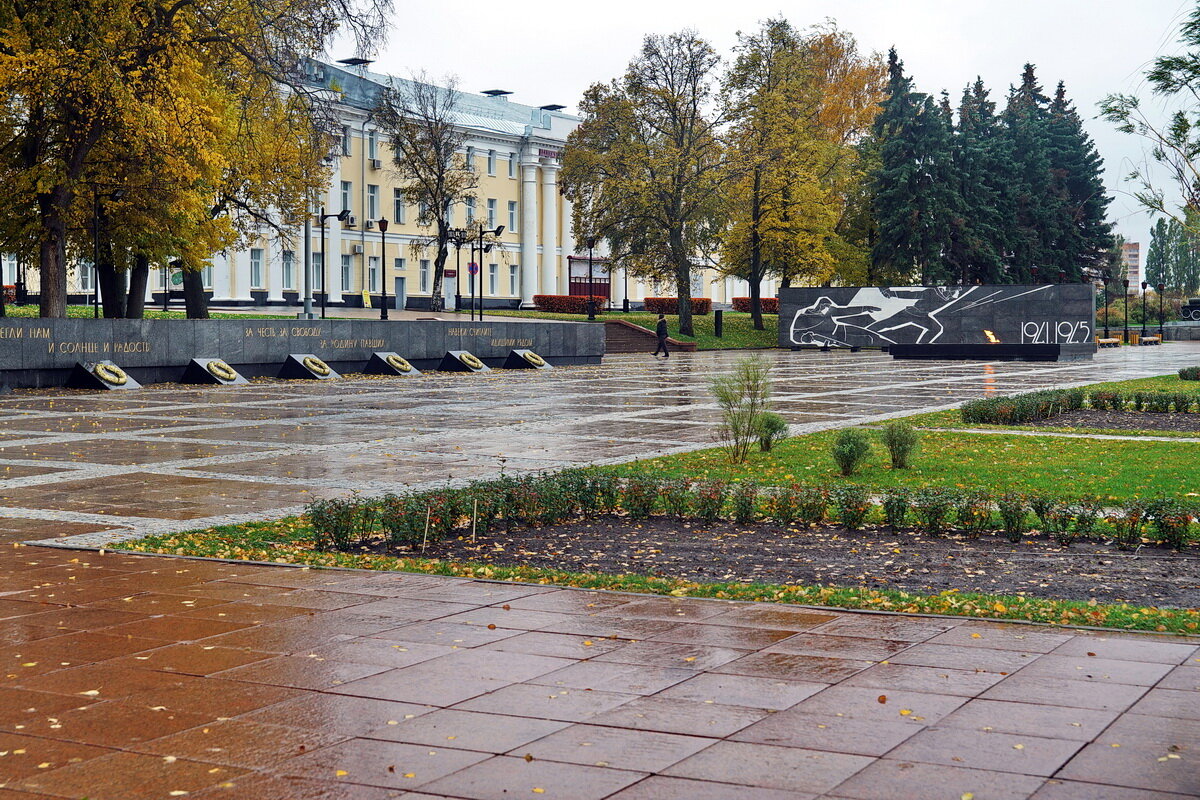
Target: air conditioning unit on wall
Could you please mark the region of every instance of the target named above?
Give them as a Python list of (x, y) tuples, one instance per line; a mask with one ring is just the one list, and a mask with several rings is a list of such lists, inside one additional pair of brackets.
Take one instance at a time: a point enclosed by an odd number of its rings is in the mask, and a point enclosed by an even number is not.
[(357, 224), (357, 218), (353, 215), (351, 215), (346, 218), (345, 223), (346, 227), (355, 227)]
[(373, 219), (364, 220), (363, 227), (366, 230), (371, 230), (375, 228), (375, 223)]
[(377, 170), (382, 168), (383, 164), (382, 159), (375, 158), (370, 160), (370, 164), (371, 168)]
[(364, 253), (364, 246), (361, 244), (354, 244), (353, 247), (353, 253), (356, 254), (360, 254), (360, 255)]

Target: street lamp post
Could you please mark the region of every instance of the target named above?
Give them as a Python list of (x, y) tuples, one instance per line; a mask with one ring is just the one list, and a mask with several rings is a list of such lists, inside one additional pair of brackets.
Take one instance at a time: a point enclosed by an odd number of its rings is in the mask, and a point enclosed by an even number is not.
[[(484, 253), (489, 252), (493, 248), (493, 243), (484, 244), (484, 236), (489, 233), (496, 237), (500, 236), (505, 228), (501, 225), (490, 231), (485, 230), (483, 223), (478, 224), (478, 242), (479, 260), (476, 267), (479, 272), (479, 321), (482, 321), (483, 309), (482, 303), (483, 287), (482, 265)], [(475, 306), (475, 276), (473, 273), (471, 277), (472, 309), (472, 320), (474, 320)]]
[(321, 287), (322, 296), (321, 303), (321, 319), (326, 318), (326, 309), (328, 297), (327, 282), (328, 263), (326, 252), (326, 219), (335, 218), (341, 221), (345, 221), (351, 213), (347, 208), (335, 214), (326, 214), (324, 205), (321, 205), (320, 212), (321, 244), (322, 262)]
[(1163, 304), (1165, 287), (1165, 283), (1159, 283), (1156, 288), (1157, 290), (1159, 302), (1159, 335), (1161, 338), (1164, 334), (1164, 315)]
[(596, 237), (588, 237), (586, 241), (588, 249), (588, 299), (587, 304), (589, 321), (595, 321), (595, 309), (593, 279), (593, 251), (596, 241)]
[(389, 319), (387, 304), (387, 271), (386, 248), (386, 235), (389, 225), (389, 221), (385, 218), (380, 218), (377, 223), (381, 236), (381, 301), (380, 320), (385, 321)]
[(1108, 296), (1108, 288), (1111, 277), (1107, 271), (1103, 273), (1101, 280), (1102, 280), (1104, 291), (1104, 311), (1105, 333), (1105, 339), (1110, 338), (1109, 327), (1109, 318), (1108, 307), (1109, 303)]
[[(628, 281), (628, 267), (622, 267), (624, 287), (623, 295), (622, 311), (625, 313), (629, 313), (630, 307)], [(610, 275), (611, 273), (611, 254), (610, 256), (609, 262), (610, 268)]]
[(461, 303), (461, 295), (458, 291), (459, 281), (458, 274), (461, 270), (461, 248), (467, 241), (467, 230), (459, 228), (453, 228), (448, 231), (448, 239), (456, 248), (456, 271), (455, 275), (456, 285), (456, 312), (460, 309)]
[(1128, 316), (1128, 291), (1130, 280), (1126, 278), (1122, 280), (1124, 292), (1124, 319), (1123, 342), (1124, 344), (1128, 344), (1129, 337)]
[(1142, 281), (1141, 285), (1142, 295), (1142, 312), (1141, 331), (1140, 335), (1145, 338), (1146, 334), (1146, 291), (1149, 285), (1147, 281)]

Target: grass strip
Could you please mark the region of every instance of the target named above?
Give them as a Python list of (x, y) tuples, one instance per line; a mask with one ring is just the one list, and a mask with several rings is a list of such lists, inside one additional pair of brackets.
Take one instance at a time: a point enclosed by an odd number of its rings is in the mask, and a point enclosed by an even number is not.
[[(713, 314), (693, 316), (694, 336), (684, 336), (678, 333), (678, 316), (667, 315), (668, 324), (672, 338), (682, 341), (695, 341), (698, 350), (778, 348), (778, 315), (763, 314), (764, 330), (754, 330), (750, 313), (725, 311), (723, 315), (723, 337), (717, 338), (715, 334)], [(487, 310), (488, 316), (505, 316), (559, 320), (577, 322), (587, 322), (587, 315), (531, 311)], [(607, 311), (597, 315), (597, 322), (602, 323), (606, 320), (625, 320), (653, 331), (657, 320), (657, 314), (637, 312), (625, 313)]]
[(320, 552), (311, 548), (311, 532), (302, 518), (293, 518), (156, 536), (122, 542), (114, 547), (127, 551), (266, 562), (282, 564), (394, 571), (660, 595), (823, 606), (848, 609), (943, 615), (1000, 620), (1018, 620), (1060, 626), (1083, 626), (1177, 634), (1196, 634), (1200, 628), (1200, 609), (1177, 609), (957, 592), (951, 590), (932, 595), (855, 587), (693, 582), (681, 579), (630, 574), (583, 573), (521, 566), (511, 567), (461, 561), (342, 552)]

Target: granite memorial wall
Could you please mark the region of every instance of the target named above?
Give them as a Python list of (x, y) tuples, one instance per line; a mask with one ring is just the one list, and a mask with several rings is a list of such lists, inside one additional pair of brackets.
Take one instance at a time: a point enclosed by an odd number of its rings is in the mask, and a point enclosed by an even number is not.
[(0, 387), (60, 386), (76, 363), (112, 360), (143, 383), (178, 381), (192, 358), (220, 358), (246, 376), (275, 376), (290, 353), (312, 353), (341, 372), (360, 372), (375, 351), (395, 351), (419, 368), (435, 368), (447, 350), (467, 350), (487, 363), (501, 364), (513, 349), (530, 349), (555, 365), (599, 363), (604, 351), (604, 325), (566, 322), (473, 322), (429, 320), (172, 320), (0, 319)]

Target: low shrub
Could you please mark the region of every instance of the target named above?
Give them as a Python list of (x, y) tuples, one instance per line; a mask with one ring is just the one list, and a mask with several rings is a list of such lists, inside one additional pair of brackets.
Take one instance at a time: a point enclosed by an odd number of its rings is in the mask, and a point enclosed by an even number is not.
[(635, 475), (630, 477), (625, 481), (622, 502), (624, 508), (631, 518), (638, 519), (645, 519), (651, 516), (658, 504), (662, 481), (654, 477), (643, 475)]
[(1075, 517), (1074, 509), (1070, 503), (1059, 501), (1054, 501), (1044, 510), (1044, 530), (1053, 540), (1062, 546), (1069, 547), (1077, 537), (1077, 533), (1072, 527), (1072, 523)]
[(893, 533), (897, 532), (903, 527), (909, 511), (911, 500), (909, 491), (904, 488), (894, 488), (888, 490), (884, 496), (882, 505), (885, 521)]
[(1017, 425), (1048, 418), (1082, 407), (1084, 395), (1080, 390), (1046, 390), (1025, 394), (993, 398), (985, 398), (969, 401), (962, 406), (961, 413), (964, 422), (972, 424), (986, 424)]
[(903, 469), (908, 467), (912, 456), (918, 446), (919, 436), (915, 429), (908, 423), (901, 420), (893, 420), (885, 425), (879, 434), (890, 455), (891, 465), (893, 469)]
[(1003, 531), (1005, 536), (1010, 542), (1017, 543), (1025, 531), (1028, 507), (1025, 497), (1017, 492), (1008, 492), (1001, 495), (997, 500), (997, 507), (1000, 517)]
[(1170, 498), (1158, 498), (1147, 504), (1146, 510), (1155, 531), (1158, 540), (1178, 551), (1183, 549), (1187, 541), (1190, 527), (1194, 517), (1194, 510), (1176, 499)]
[[(777, 297), (760, 297), (760, 307), (763, 313), (776, 314), (779, 308), (779, 302)], [(751, 298), (747, 297), (735, 297), (731, 299), (732, 311), (749, 313), (751, 310)]]
[(1175, 412), (1184, 413), (1189, 411), (1193, 403), (1194, 397), (1186, 393), (1175, 393), (1171, 395), (1172, 408)]
[(711, 523), (721, 518), (729, 489), (727, 481), (706, 481), (697, 485), (694, 499), (696, 514), (703, 520)]
[(1097, 410), (1106, 410), (1121, 411), (1125, 406), (1125, 398), (1121, 393), (1114, 391), (1103, 390), (1090, 393), (1090, 403), (1092, 407)]
[(858, 485), (842, 485), (834, 488), (831, 493), (832, 500), (835, 508), (838, 521), (845, 529), (853, 531), (861, 528), (872, 506), (870, 495), (866, 488)]
[(766, 516), (774, 522), (784, 525), (789, 525), (797, 521), (800, 515), (801, 487), (795, 483), (779, 488), (768, 497), (766, 504)]
[(685, 478), (680, 479), (668, 479), (662, 483), (662, 505), (665, 512), (679, 519), (689, 517), (693, 506), (691, 481)]
[(1113, 542), (1121, 550), (1131, 550), (1140, 545), (1146, 516), (1146, 507), (1143, 501), (1133, 501), (1125, 505), (1118, 514), (1109, 520), (1113, 528)]
[(775, 444), (787, 438), (789, 431), (789, 426), (787, 420), (779, 414), (770, 411), (759, 413), (756, 424), (759, 444), (761, 452), (770, 452)]
[(870, 439), (867, 432), (859, 428), (848, 428), (840, 431), (835, 439), (831, 449), (832, 456), (843, 476), (851, 476), (871, 453)]
[(1152, 393), (1147, 397), (1146, 406), (1147, 411), (1153, 413), (1166, 413), (1170, 412), (1172, 404), (1172, 395), (1164, 393)]
[[(535, 308), (540, 311), (553, 313), (588, 314), (588, 297), (571, 295), (533, 295), (533, 303)], [(604, 296), (593, 296), (592, 299), (595, 304), (596, 313), (601, 313), (609, 303), (609, 298)]]
[(820, 523), (825, 519), (829, 504), (829, 491), (823, 487), (801, 486), (797, 493), (797, 514), (800, 522), (811, 525)]
[(1200, 381), (1200, 366), (1192, 366), (1188, 367), (1182, 368), (1178, 371), (1178, 376), (1181, 380), (1196, 381)]
[(348, 497), (323, 500), (312, 500), (306, 505), (305, 514), (313, 531), (314, 546), (320, 549), (346, 550), (366, 539), (374, 531), (375, 505), (354, 494)]
[(1097, 498), (1083, 498), (1075, 504), (1072, 510), (1074, 515), (1074, 528), (1077, 537), (1089, 538), (1093, 536), (1103, 511), (1103, 505)]
[(925, 488), (914, 493), (912, 497), (912, 509), (918, 521), (920, 530), (929, 535), (939, 535), (945, 531), (948, 518), (953, 506), (954, 496), (949, 490), (938, 488)]
[(986, 492), (967, 492), (960, 495), (956, 504), (956, 518), (959, 526), (972, 538), (976, 538), (989, 528), (991, 521), (992, 501)]
[(758, 517), (758, 503), (759, 487), (757, 483), (751, 482), (741, 482), (734, 485), (731, 494), (731, 500), (732, 512), (734, 521), (740, 524), (746, 524), (755, 521)]
[(1139, 412), (1145, 411), (1149, 398), (1147, 393), (1143, 392), (1136, 392), (1132, 394), (1131, 399), (1132, 410)]
[[(644, 301), (644, 308), (647, 313), (678, 315), (678, 297), (646, 297)], [(701, 316), (709, 314), (711, 310), (712, 302), (710, 298), (698, 297), (691, 298), (692, 314)]]

